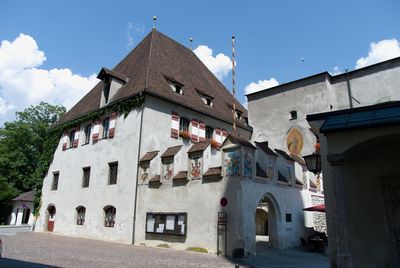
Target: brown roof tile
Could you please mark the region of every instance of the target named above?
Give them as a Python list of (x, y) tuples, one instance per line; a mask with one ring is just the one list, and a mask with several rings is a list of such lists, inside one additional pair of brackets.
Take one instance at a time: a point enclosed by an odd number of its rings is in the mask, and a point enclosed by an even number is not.
[(34, 192), (32, 191), (28, 191), (30, 192), (26, 192), (21, 194), (12, 200), (15, 201), (22, 201), (33, 202), (34, 200)]
[[(232, 111), (225, 103), (226, 100), (232, 99), (232, 95), (191, 50), (180, 44), (154, 29), (118, 64), (112, 70), (112, 72), (122, 77), (129, 77), (130, 79), (121, 87), (113, 98), (110, 103), (118, 101), (138, 94), (142, 92), (159, 97), (230, 123), (232, 120)], [(99, 109), (100, 100), (104, 83), (100, 81), (97, 85), (60, 119), (55, 125), (61, 125), (67, 122), (80, 117), (92, 111)], [(170, 77), (176, 81), (183, 85), (183, 96), (173, 92), (170, 87), (166, 77)], [(214, 97), (212, 108), (204, 104), (196, 89), (210, 96)], [(247, 111), (237, 100), (236, 105), (237, 109), (243, 111), (243, 116), (247, 118)], [(250, 128), (243, 122), (238, 119), (237, 126), (244, 128)]]
[(268, 141), (263, 141), (265, 142), (255, 142), (256, 146), (257, 147), (258, 147), (262, 150), (267, 154), (275, 156), (277, 156), (277, 155), (273, 150), (268, 147)]
[(199, 142), (192, 145), (192, 146), (187, 153), (192, 153), (196, 152), (203, 151), (209, 146), (210, 142), (207, 140), (205, 141)]
[(180, 171), (178, 174), (173, 177), (173, 180), (178, 180), (187, 179), (188, 175), (187, 177), (187, 171)]
[(296, 177), (296, 184), (300, 185), (304, 185), (304, 184), (300, 179)]
[(310, 187), (313, 188), (317, 188), (317, 185), (315, 181), (314, 183), (314, 181), (310, 179), (309, 182)]
[(150, 179), (149, 183), (160, 183), (161, 182), (161, 178), (160, 175), (155, 175), (154, 177)]
[(209, 176), (221, 176), (222, 168), (221, 166), (217, 167), (213, 167), (208, 169), (208, 170), (202, 175), (206, 177)]
[(182, 145), (178, 145), (178, 146), (171, 147), (167, 148), (167, 149), (161, 156), (161, 158), (170, 157), (175, 156), (179, 151), (182, 147)]
[(150, 161), (156, 157), (159, 151), (150, 151), (152, 152), (148, 152), (139, 160), (141, 161), (139, 162)]

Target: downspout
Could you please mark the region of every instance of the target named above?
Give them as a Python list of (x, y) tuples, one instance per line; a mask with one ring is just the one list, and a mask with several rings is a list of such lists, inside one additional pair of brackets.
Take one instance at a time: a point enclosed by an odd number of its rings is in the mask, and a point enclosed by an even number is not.
[[(132, 244), (133, 246), (135, 242), (136, 221), (137, 207), (137, 200), (139, 173), (140, 168), (139, 163), (141, 152), (142, 129), (143, 125), (143, 116), (145, 108), (145, 104), (143, 102), (143, 109), (141, 115), (140, 127), (139, 140), (138, 148), (137, 163), (137, 171), (136, 178), (135, 193), (134, 210), (133, 223)], [(148, 62), (146, 74), (145, 87), (145, 92), (148, 88), (149, 76), (150, 69), (151, 55), (154, 36), (156, 30), (157, 29), (153, 28), (152, 33), (150, 44)]]
[(138, 145), (137, 164), (137, 170), (135, 188), (135, 194), (134, 207), (133, 226), (132, 241), (132, 245), (134, 245), (135, 241), (136, 221), (137, 202), (138, 188), (139, 173), (140, 167), (139, 163), (141, 152), (142, 129), (143, 123), (143, 116), (145, 108), (145, 106), (143, 103), (143, 108), (141, 114), (140, 125), (139, 140)]
[(347, 84), (347, 88), (348, 92), (349, 102), (350, 108), (353, 108), (353, 104), (352, 99), (353, 99), (351, 89), (350, 81), (349, 76), (348, 69), (344, 70), (346, 71)]

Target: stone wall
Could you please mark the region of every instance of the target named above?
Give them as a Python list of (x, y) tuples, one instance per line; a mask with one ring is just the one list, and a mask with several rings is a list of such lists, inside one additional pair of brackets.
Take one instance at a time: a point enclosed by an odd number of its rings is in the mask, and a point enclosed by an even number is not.
[[(322, 232), (327, 233), (326, 220), (325, 213), (321, 212), (314, 212), (314, 221), (313, 219), (314, 226), (314, 230), (318, 232)], [(315, 205), (324, 204), (324, 196), (312, 195), (311, 197), (313, 206)]]

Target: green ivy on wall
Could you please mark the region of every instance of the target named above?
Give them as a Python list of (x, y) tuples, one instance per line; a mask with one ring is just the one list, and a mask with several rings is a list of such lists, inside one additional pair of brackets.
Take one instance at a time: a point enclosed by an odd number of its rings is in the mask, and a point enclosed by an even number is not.
[(97, 120), (104, 116), (104, 115), (108, 115), (114, 112), (118, 112), (118, 114), (123, 114), (125, 119), (133, 109), (141, 108), (144, 103), (145, 98), (143, 94), (137, 95), (122, 101), (117, 102), (95, 111), (89, 113), (85, 115), (74, 120), (68, 122), (57, 127), (56, 129), (67, 129), (75, 127), (80, 124), (85, 122)]

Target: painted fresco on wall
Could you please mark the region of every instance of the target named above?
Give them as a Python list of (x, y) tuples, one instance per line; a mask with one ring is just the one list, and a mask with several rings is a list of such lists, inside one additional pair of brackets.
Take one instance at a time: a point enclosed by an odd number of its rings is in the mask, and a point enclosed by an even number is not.
[(171, 163), (164, 163), (163, 166), (163, 179), (166, 181), (172, 181), (173, 175), (173, 162)]
[(201, 171), (201, 167), (202, 163), (201, 162), (201, 158), (194, 158), (190, 160), (191, 168), (191, 175), (192, 179), (196, 180), (197, 179), (201, 179), (201, 175), (202, 175)]
[(234, 151), (229, 151), (225, 152), (224, 157), (224, 163), (225, 175), (229, 177), (230, 176), (241, 176), (240, 171), (240, 151), (238, 150), (232, 150)]
[(301, 155), (301, 151), (303, 147), (303, 136), (299, 130), (295, 128), (292, 128), (289, 132), (287, 138), (287, 144), (288, 150), (292, 155), (296, 155), (300, 156)]
[(252, 154), (248, 152), (244, 152), (243, 160), (244, 162), (244, 172), (243, 172), (245, 177), (252, 177), (252, 164), (253, 160), (252, 158)]
[(142, 181), (143, 182), (147, 180), (149, 175), (147, 170), (149, 170), (145, 167), (142, 168), (142, 173), (141, 177)]

